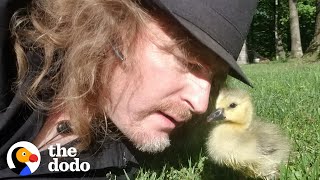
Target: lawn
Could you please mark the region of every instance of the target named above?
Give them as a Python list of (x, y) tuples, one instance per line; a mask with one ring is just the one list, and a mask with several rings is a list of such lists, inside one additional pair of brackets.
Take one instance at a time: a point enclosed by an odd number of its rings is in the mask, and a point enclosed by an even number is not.
[[(254, 88), (246, 86), (232, 79), (228, 80), (228, 86), (241, 88), (247, 90), (251, 93), (256, 109), (256, 114), (265, 120), (279, 125), (283, 130), (290, 137), (292, 148), (288, 164), (281, 168), (281, 179), (297, 179), (320, 180), (320, 63), (274, 62), (276, 63), (244, 65), (243, 69), (253, 84)], [(211, 127), (201, 121), (205, 117), (197, 117), (197, 120), (177, 131), (173, 136), (172, 147), (160, 154), (150, 156), (145, 158), (146, 162), (143, 167), (139, 172), (137, 179), (237, 179), (242, 178), (241, 173), (235, 172), (228, 168), (216, 166), (206, 156), (206, 152), (203, 144), (207, 135), (208, 131)]]

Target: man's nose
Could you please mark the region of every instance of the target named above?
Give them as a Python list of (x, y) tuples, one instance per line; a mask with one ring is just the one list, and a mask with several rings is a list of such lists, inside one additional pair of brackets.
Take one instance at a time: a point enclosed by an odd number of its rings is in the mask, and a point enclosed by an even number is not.
[(209, 101), (210, 92), (211, 84), (208, 80), (204, 79), (194, 76), (193, 76), (189, 78), (187, 83), (183, 90), (182, 95), (182, 97), (183, 101), (187, 102), (190, 107), (191, 105), (191, 110), (193, 113), (200, 114), (204, 113), (207, 110)]

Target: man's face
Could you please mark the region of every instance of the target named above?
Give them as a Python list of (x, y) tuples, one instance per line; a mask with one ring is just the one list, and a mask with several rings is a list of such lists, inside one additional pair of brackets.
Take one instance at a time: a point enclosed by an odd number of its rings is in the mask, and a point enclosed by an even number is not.
[(183, 56), (182, 51), (175, 49), (173, 54), (160, 47), (173, 45), (174, 41), (164, 33), (156, 23), (150, 23), (147, 30), (141, 34), (135, 45), (135, 49), (133, 55), (126, 57), (125, 61), (129, 61), (133, 62), (131, 68), (127, 68), (124, 66), (116, 66), (111, 82), (105, 88), (110, 89), (108, 105), (105, 105), (105, 109), (113, 123), (134, 143), (136, 147), (142, 151), (153, 152), (158, 152), (163, 150), (170, 145), (169, 135), (176, 127), (190, 119), (193, 114), (199, 114), (203, 113), (207, 110), (211, 84), (211, 74), (209, 69), (198, 67), (194, 68), (195, 64), (185, 63), (179, 57)]

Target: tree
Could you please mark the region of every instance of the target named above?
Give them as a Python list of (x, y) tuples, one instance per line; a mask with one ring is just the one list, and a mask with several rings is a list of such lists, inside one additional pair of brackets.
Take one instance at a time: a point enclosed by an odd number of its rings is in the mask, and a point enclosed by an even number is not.
[(317, 0), (316, 13), (315, 30), (312, 41), (311, 41), (309, 46), (306, 51), (307, 53), (314, 54), (314, 53), (319, 54), (320, 50), (320, 12), (319, 14), (320, 10), (320, 0)]
[(275, 42), (276, 56), (276, 60), (283, 59), (285, 58), (286, 54), (284, 49), (282, 40), (282, 36), (280, 32), (278, 26), (279, 28), (279, 19), (278, 15), (279, 11), (279, 5), (278, 0), (275, 0), (275, 17), (274, 15), (275, 28), (274, 32), (275, 36)]
[[(256, 52), (263, 57), (270, 59), (276, 59), (277, 56), (280, 57), (284, 55), (283, 50), (287, 55), (287, 52), (290, 52), (291, 43), (290, 20), (289, 14), (290, 14), (289, 8), (288, 1), (278, 0), (259, 0), (258, 8), (252, 22), (251, 27), (249, 34), (247, 38), (247, 44), (249, 60), (253, 60), (254, 52)], [(310, 43), (313, 38), (315, 28), (316, 6), (316, 0), (299, 0), (296, 4), (297, 11), (299, 12), (299, 19), (300, 35), (302, 50), (302, 52), (305, 52)]]
[(299, 58), (303, 56), (300, 33), (299, 20), (297, 6), (297, 1), (295, 0), (289, 0), (289, 5), (290, 19), (290, 23), (291, 41), (291, 56), (295, 58)]

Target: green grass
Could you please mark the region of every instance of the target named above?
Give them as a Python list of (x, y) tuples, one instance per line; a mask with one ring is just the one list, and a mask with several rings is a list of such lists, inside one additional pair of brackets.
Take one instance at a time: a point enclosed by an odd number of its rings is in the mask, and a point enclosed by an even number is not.
[[(230, 78), (228, 85), (231, 87), (237, 87), (247, 90), (251, 93), (256, 109), (257, 115), (266, 120), (279, 125), (290, 137), (292, 148), (288, 164), (281, 167), (281, 179), (293, 179), (320, 180), (320, 63), (303, 63), (291, 62), (281, 63), (277, 63), (244, 65), (243, 69), (253, 84), (254, 88), (251, 88)], [(230, 169), (223, 167), (216, 166), (207, 158), (203, 144), (209, 128), (205, 123), (195, 121), (179, 130), (174, 134), (172, 147), (160, 154), (145, 157), (146, 162), (138, 174), (137, 179), (236, 179), (243, 178), (241, 174)]]

